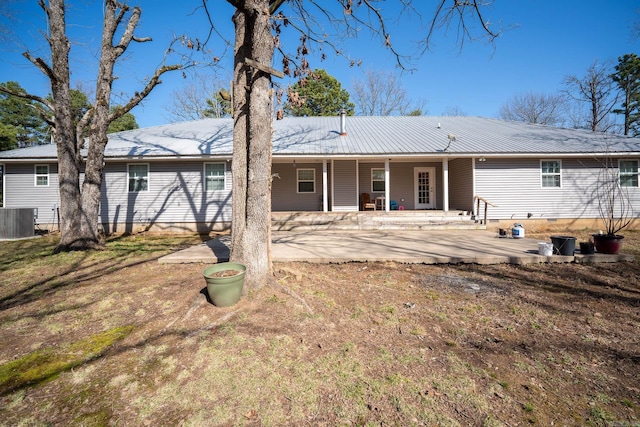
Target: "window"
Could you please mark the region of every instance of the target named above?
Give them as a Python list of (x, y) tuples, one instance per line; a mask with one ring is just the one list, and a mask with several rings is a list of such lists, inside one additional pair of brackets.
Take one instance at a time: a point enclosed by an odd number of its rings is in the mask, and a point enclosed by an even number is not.
[(620, 187), (638, 187), (638, 160), (619, 160), (619, 167)]
[(4, 207), (4, 165), (0, 163), (0, 207)]
[(148, 191), (148, 178), (149, 166), (146, 164), (128, 164), (128, 192), (137, 192)]
[(372, 169), (372, 192), (385, 192), (385, 169)]
[(35, 186), (49, 186), (49, 165), (35, 165)]
[(557, 160), (550, 161), (541, 161), (541, 168), (542, 188), (561, 188), (561, 161)]
[(225, 163), (205, 163), (205, 191), (225, 190)]
[(297, 169), (297, 193), (315, 193), (315, 169)]

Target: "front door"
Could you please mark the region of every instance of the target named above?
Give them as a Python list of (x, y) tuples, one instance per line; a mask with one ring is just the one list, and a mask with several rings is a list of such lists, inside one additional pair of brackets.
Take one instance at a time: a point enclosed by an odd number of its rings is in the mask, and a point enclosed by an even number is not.
[(418, 167), (414, 169), (414, 179), (415, 209), (435, 209), (435, 167)]

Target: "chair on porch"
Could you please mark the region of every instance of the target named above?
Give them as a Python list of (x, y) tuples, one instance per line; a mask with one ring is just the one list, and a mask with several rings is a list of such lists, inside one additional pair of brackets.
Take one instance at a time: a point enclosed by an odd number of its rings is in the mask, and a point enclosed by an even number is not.
[(375, 203), (371, 201), (371, 198), (369, 193), (361, 193), (360, 199), (361, 201), (361, 210), (365, 210), (370, 209), (376, 210), (376, 205)]

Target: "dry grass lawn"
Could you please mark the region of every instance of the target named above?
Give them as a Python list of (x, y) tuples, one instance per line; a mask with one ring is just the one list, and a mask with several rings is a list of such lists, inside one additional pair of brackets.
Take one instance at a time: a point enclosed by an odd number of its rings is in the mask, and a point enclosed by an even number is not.
[[(637, 262), (599, 265), (551, 264), (516, 266), (370, 264), (366, 263), (322, 265), (299, 263), (275, 264), (275, 276), (280, 287), (266, 287), (226, 309), (209, 305), (204, 294), (203, 265), (159, 265), (158, 256), (200, 241), (197, 236), (120, 236), (110, 240), (105, 251), (52, 255), (56, 236), (0, 244), (0, 424), (10, 426), (80, 425), (85, 426), (222, 426), (333, 425), (498, 426), (537, 425), (640, 426), (640, 266)], [(626, 232), (625, 251), (640, 255), (640, 233)]]

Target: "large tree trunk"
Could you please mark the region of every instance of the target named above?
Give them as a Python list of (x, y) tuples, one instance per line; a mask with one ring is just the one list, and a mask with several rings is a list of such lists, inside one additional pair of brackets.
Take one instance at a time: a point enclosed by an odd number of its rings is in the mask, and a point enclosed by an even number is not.
[(80, 187), (80, 175), (81, 157), (77, 146), (71, 108), (69, 59), (70, 43), (66, 35), (66, 27), (64, 1), (60, 0), (51, 0), (46, 11), (48, 15), (50, 32), (48, 39), (50, 45), (52, 57), (52, 65), (49, 76), (52, 89), (52, 95), (56, 105), (54, 117), (54, 140), (57, 146), (58, 162), (58, 173), (60, 196), (60, 209), (61, 239), (54, 252), (81, 247), (83, 243), (80, 231), (81, 206)]
[(233, 160), (232, 164), (233, 188), (232, 247), (231, 260), (245, 264), (247, 268), (245, 283), (248, 289), (256, 289), (266, 284), (272, 277), (272, 266), (270, 254), (271, 238), (270, 215), (271, 203), (272, 103), (271, 77), (268, 73), (252, 68), (245, 63), (246, 57), (262, 64), (271, 65), (274, 49), (273, 37), (270, 30), (269, 0), (248, 0), (234, 14), (235, 34), (234, 78), (233, 88), (234, 128)]
[[(113, 0), (105, 1), (105, 15), (102, 34), (101, 51), (96, 89), (96, 97), (88, 147), (84, 181), (82, 185), (82, 198), (83, 220), (81, 226), (81, 233), (90, 246), (96, 246), (102, 243), (98, 217), (104, 166), (104, 154), (108, 139), (107, 133), (110, 121), (110, 101), (112, 89), (114, 67), (118, 57), (126, 48), (126, 44), (120, 43), (114, 48), (113, 43), (113, 38), (118, 27), (119, 21), (117, 17), (117, 3)], [(133, 16), (133, 27), (124, 34), (124, 39), (129, 41), (127, 32), (132, 32), (136, 25), (140, 10), (135, 10)]]
[[(161, 75), (169, 71), (180, 69), (182, 65), (164, 65), (156, 70), (143, 89), (135, 94), (125, 106), (119, 108), (114, 112), (109, 111), (115, 62), (127, 49), (131, 41), (146, 42), (152, 39), (133, 36), (140, 18), (141, 10), (137, 6), (132, 9), (124, 2), (113, 0), (104, 0), (104, 21), (95, 105), (85, 114), (75, 126), (71, 105), (69, 58), (70, 43), (66, 35), (65, 0), (51, 0), (47, 2), (39, 1), (40, 6), (47, 13), (50, 33), (47, 38), (50, 45), (52, 62), (50, 67), (42, 58), (35, 58), (27, 52), (23, 54), (50, 79), (53, 102), (30, 95), (24, 95), (28, 99), (36, 100), (54, 112), (54, 119), (46, 121), (53, 125), (54, 139), (57, 146), (60, 195), (60, 207), (61, 239), (54, 252), (97, 248), (102, 242), (98, 218), (104, 163), (104, 153), (108, 140), (107, 134), (109, 124), (128, 112), (137, 105), (159, 84)], [(81, 150), (84, 146), (83, 131), (89, 123), (91, 132), (84, 169), (85, 175), (81, 191), (80, 178), (83, 162)], [(116, 32), (121, 36), (117, 44), (113, 43)], [(118, 30), (123, 21), (127, 23), (122, 32)]]

